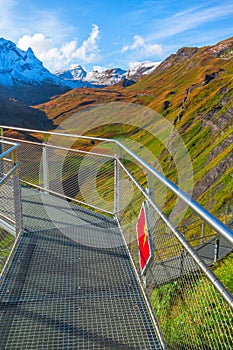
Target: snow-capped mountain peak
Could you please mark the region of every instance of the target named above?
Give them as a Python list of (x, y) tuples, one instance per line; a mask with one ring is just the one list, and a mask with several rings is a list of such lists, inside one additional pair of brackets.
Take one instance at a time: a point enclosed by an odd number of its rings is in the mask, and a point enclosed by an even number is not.
[(55, 75), (58, 76), (63, 79), (82, 80), (86, 77), (87, 73), (81, 66), (82, 65), (75, 65), (77, 66), (72, 66), (71, 69), (67, 70), (60, 70), (55, 72)]
[(79, 65), (76, 66), (70, 69), (55, 72), (55, 75), (63, 79), (64, 79), (69, 86), (73, 88), (82, 86), (89, 87), (102, 87), (111, 85), (119, 83), (121, 81), (125, 81), (130, 80), (131, 83), (137, 80), (143, 76), (147, 74), (152, 73), (158, 65), (158, 62), (144, 62), (142, 63), (138, 63), (129, 69), (125, 70), (120, 68), (111, 68), (103, 70), (96, 70), (87, 72)]
[(31, 48), (29, 48), (26, 52), (21, 50), (12, 42), (2, 38), (0, 40), (0, 84), (4, 86), (10, 86), (30, 84), (37, 85), (43, 84), (45, 82), (49, 82), (53, 84), (58, 85), (65, 86), (65, 82), (60, 79), (52, 74), (45, 68), (40, 60), (36, 58)]
[(124, 79), (127, 71), (120, 68), (111, 68), (113, 69), (108, 69), (100, 72), (98, 71), (88, 72), (86, 77), (84, 81), (88, 81), (90, 83), (98, 84), (106, 86), (115, 84)]

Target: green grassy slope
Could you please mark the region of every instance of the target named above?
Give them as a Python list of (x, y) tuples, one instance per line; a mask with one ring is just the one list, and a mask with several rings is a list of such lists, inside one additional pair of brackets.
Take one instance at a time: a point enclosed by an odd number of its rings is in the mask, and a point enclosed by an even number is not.
[[(196, 48), (184, 48), (167, 58), (151, 75), (147, 76), (128, 88), (123, 88), (120, 84), (103, 89), (79, 89), (73, 90), (47, 103), (36, 107), (46, 113), (56, 126), (76, 112), (95, 105), (114, 101), (129, 102), (149, 107), (159, 113), (171, 123), (178, 131), (185, 143), (191, 157), (194, 171), (195, 186), (193, 196), (201, 204), (214, 213), (223, 212), (226, 204), (233, 202), (233, 118), (233, 37), (212, 47)], [(149, 134), (129, 126), (110, 125), (95, 130), (91, 130), (91, 134), (106, 137), (116, 137), (124, 135), (146, 145), (157, 157), (164, 172), (171, 180), (176, 182), (177, 176), (174, 165), (171, 167), (170, 154)], [(176, 141), (171, 138), (171, 143)]]

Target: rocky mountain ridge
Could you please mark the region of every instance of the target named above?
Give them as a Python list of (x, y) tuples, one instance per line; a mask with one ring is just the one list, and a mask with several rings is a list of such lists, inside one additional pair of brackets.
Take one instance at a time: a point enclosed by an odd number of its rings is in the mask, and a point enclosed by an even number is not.
[(64, 79), (67, 84), (72, 88), (81, 87), (103, 87), (113, 85), (118, 83), (122, 81), (124, 82), (124, 86), (128, 86), (134, 83), (139, 79), (148, 74), (150, 74), (155, 70), (159, 63), (157, 62), (144, 62), (140, 63), (136, 63), (133, 67), (126, 70), (119, 68), (113, 68), (105, 69), (100, 71), (96, 70), (89, 72), (86, 71), (79, 65), (70, 69), (57, 71), (55, 74), (58, 77)]

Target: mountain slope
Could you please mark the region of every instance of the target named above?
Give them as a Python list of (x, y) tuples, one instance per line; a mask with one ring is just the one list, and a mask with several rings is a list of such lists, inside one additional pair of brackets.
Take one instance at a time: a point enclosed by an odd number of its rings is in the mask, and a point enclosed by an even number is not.
[(159, 66), (149, 79), (142, 79), (137, 85), (130, 88), (131, 92), (140, 91), (142, 103), (158, 111), (174, 124), (185, 141), (193, 161), (195, 184), (194, 197), (208, 208), (218, 208), (220, 201), (232, 201), (233, 153), (233, 37), (216, 45), (199, 49), (195, 48), (185, 48), (178, 51), (176, 55), (172, 55)]
[[(112, 101), (131, 102), (144, 105), (157, 111), (171, 122), (181, 135), (189, 151), (193, 164), (195, 184), (193, 197), (214, 213), (225, 208), (225, 203), (233, 203), (233, 135), (233, 37), (211, 47), (197, 48), (183, 48), (160, 64), (153, 73), (127, 88), (120, 86), (109, 87), (101, 90), (89, 89), (81, 91), (77, 89), (43, 105), (39, 106), (57, 126), (65, 119), (81, 109), (100, 103), (106, 103)], [(141, 132), (136, 133), (128, 127), (114, 128), (110, 126), (90, 133), (107, 137), (119, 136), (124, 132), (140, 142), (143, 137)], [(171, 156), (165, 148), (157, 156), (164, 172), (172, 181), (176, 181), (175, 165), (171, 163)], [(147, 136), (144, 141), (149, 148), (156, 153), (158, 146), (157, 141)], [(171, 145), (175, 148), (175, 140), (171, 135), (170, 139)]]
[(0, 96), (0, 125), (15, 126), (23, 128), (30, 128), (34, 129), (47, 130), (53, 128), (53, 122), (47, 118), (46, 114), (43, 112), (27, 106), (15, 100), (7, 98)]

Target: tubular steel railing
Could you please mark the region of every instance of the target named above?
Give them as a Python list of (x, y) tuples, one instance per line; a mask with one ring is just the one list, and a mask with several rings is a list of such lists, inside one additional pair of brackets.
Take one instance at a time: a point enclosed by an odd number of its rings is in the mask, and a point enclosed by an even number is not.
[(17, 156), (16, 152), (19, 146), (19, 144), (7, 141), (0, 140), (0, 274), (0, 282), (5, 272), (5, 267), (13, 255), (18, 238), (22, 229), (21, 197), (19, 179), (19, 163), (17, 160)]
[[(219, 255), (217, 249), (227, 248), (227, 254), (233, 249), (233, 232), (226, 226), (170, 181), (119, 141), (100, 138), (67, 134), (60, 132), (42, 132), (37, 130), (13, 128), (17, 131), (29, 134), (31, 139), (36, 137), (38, 141), (17, 140), (21, 145), (18, 154), (21, 165), (21, 183), (63, 198), (115, 217), (119, 225), (134, 268), (151, 311), (155, 318), (155, 324), (164, 348), (173, 349), (232, 349), (233, 329), (232, 319), (233, 297), (222, 281), (218, 271), (215, 274), (215, 264)], [(137, 229), (139, 214), (144, 202), (147, 226), (144, 239), (150, 239), (151, 259), (144, 270), (140, 265), (140, 250)], [(186, 213), (182, 210), (173, 218), (158, 203), (159, 196), (165, 194), (174, 207), (178, 202), (186, 205)], [(182, 232), (181, 228), (191, 217), (197, 224)], [(204, 251), (207, 256), (212, 267), (208, 267), (202, 256)], [(8, 127), (2, 126), (3, 130), (7, 131)], [(5, 133), (4, 139), (9, 140)], [(181, 226), (176, 224), (180, 220)], [(214, 251), (212, 248), (214, 239)]]

